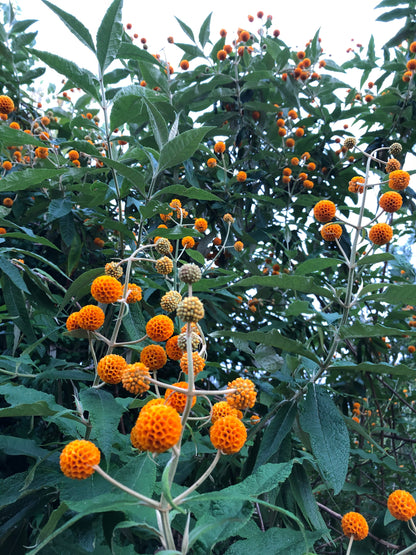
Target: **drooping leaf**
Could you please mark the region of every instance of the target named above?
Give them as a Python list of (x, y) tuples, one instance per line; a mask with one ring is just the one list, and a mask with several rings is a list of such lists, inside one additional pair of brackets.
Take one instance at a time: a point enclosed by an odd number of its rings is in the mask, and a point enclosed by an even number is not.
[(326, 288), (315, 284), (313, 278), (305, 277), (297, 275), (273, 275), (271, 276), (256, 276), (243, 279), (235, 284), (235, 286), (242, 286), (247, 288), (263, 286), (268, 287), (285, 290), (290, 289), (308, 294), (320, 295), (330, 299), (334, 298), (332, 292)]
[(179, 18), (175, 17), (182, 29), (189, 38), (194, 42), (195, 42), (194, 34), (193, 33), (190, 27), (182, 21)]
[(93, 42), (92, 38), (87, 28), (75, 17), (71, 14), (66, 12), (60, 8), (56, 6), (47, 0), (42, 0), (42, 2), (52, 10), (59, 17), (72, 33), (75, 36), (86, 46), (95, 53), (95, 46)]
[(340, 259), (334, 258), (316, 258), (312, 259), (308, 259), (297, 266), (296, 271), (296, 275), (304, 275), (318, 271), (322, 271), (328, 268), (335, 267), (341, 264), (345, 263), (345, 261)]
[(71, 411), (56, 403), (53, 395), (31, 388), (20, 385), (14, 385), (10, 383), (0, 385), (0, 392), (5, 398), (10, 407), (0, 409), (0, 417), (33, 416), (39, 416), (46, 417), (53, 416), (58, 413), (62, 415), (66, 413), (71, 413)]
[(89, 293), (90, 291), (92, 281), (97, 277), (104, 274), (103, 268), (96, 268), (87, 271), (82, 274), (74, 281), (68, 289), (60, 305), (59, 310), (66, 306), (74, 297), (75, 302), (76, 301)]
[(170, 185), (161, 189), (152, 196), (155, 197), (162, 195), (176, 195), (185, 197), (187, 199), (206, 200), (210, 201), (223, 202), (221, 198), (214, 194), (206, 190), (195, 187), (187, 187), (183, 185)]
[(259, 552), (266, 553), (273, 555), (304, 555), (308, 553), (309, 549), (313, 549), (313, 543), (322, 537), (322, 532), (302, 532), (288, 528), (278, 528), (274, 527), (263, 532), (259, 530), (257, 534), (251, 535), (249, 539), (236, 541), (227, 550), (223, 555), (252, 555)]
[(123, 0), (113, 0), (104, 17), (97, 32), (96, 42), (97, 44), (97, 57), (102, 73), (103, 73), (109, 65), (113, 62), (117, 55), (121, 42), (123, 28), (121, 19), (122, 17), (122, 12)]
[(416, 332), (408, 330), (393, 328), (379, 324), (369, 325), (364, 324), (358, 321), (356, 321), (350, 326), (345, 325), (340, 327), (339, 334), (342, 339), (357, 337), (372, 337), (395, 336), (403, 336), (403, 334), (413, 335), (416, 336)]
[(23, 172), (13, 172), (1, 179), (0, 186), (0, 192), (20, 191), (32, 188), (35, 189), (37, 185), (41, 184), (46, 188), (48, 184), (47, 180), (57, 178), (65, 173), (66, 169), (45, 169), (41, 168), (37, 169), (28, 169)]
[(13, 321), (25, 337), (26, 341), (33, 343), (37, 340), (34, 332), (23, 292), (13, 282), (6, 274), (3, 274), (0, 279), (1, 284), (3, 291), (4, 300), (9, 314)]
[(0, 127), (0, 142), (7, 146), (15, 145), (17, 146), (26, 145), (30, 144), (39, 147), (45, 147), (45, 143), (33, 135), (28, 134), (21, 130), (12, 129), (8, 126), (4, 125)]
[(213, 127), (200, 127), (202, 128), (191, 129), (177, 136), (167, 143), (161, 150), (158, 168), (159, 172), (176, 165), (191, 157), (197, 149), (205, 135), (213, 129)]
[(349, 371), (360, 373), (364, 373), (366, 372), (385, 375), (389, 375), (414, 379), (416, 374), (416, 369), (401, 363), (397, 364), (381, 363), (376, 363), (364, 362), (357, 364), (345, 362), (341, 362), (333, 365), (332, 367), (340, 372)]
[(303, 430), (309, 434), (312, 450), (318, 464), (322, 477), (333, 490), (336, 495), (343, 487), (348, 469), (350, 446), (349, 435), (343, 417), (330, 396), (323, 387), (315, 384), (310, 384), (300, 418), (300, 424)]
[(199, 35), (199, 41), (203, 48), (204, 47), (208, 41), (210, 36), (210, 26), (212, 14), (212, 11), (206, 18), (203, 23), (200, 30)]
[(0, 270), (4, 272), (4, 274), (8, 276), (15, 286), (26, 293), (30, 293), (29, 292), (26, 285), (19, 271), (16, 266), (5, 257), (0, 256)]

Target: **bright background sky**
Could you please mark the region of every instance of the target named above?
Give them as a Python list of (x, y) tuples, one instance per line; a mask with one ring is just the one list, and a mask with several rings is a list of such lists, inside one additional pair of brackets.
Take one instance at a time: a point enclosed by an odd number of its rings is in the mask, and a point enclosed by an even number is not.
[[(280, 29), (280, 37), (289, 47), (301, 49), (314, 35), (317, 29), (321, 28), (322, 45), (326, 55), (332, 54), (334, 61), (340, 63), (348, 59), (347, 49), (360, 43), (366, 46), (373, 32), (378, 49), (395, 34), (402, 22), (382, 23), (374, 20), (387, 9), (373, 9), (382, 0), (351, 0), (344, 2), (333, 0), (278, 2), (274, 0), (261, 0), (258, 4), (241, 0), (237, 2), (202, 3), (198, 5), (196, 0), (159, 0), (143, 2), (139, 0), (124, 0), (123, 24), (132, 23), (131, 33), (139, 34), (138, 46), (140, 38), (146, 37), (150, 52), (155, 53), (167, 47), (167, 59), (176, 65), (181, 57), (182, 52), (173, 45), (167, 44), (166, 38), (171, 34), (177, 42), (189, 42), (173, 16), (176, 16), (189, 25), (197, 37), (200, 26), (209, 12), (213, 11), (211, 27), (215, 41), (219, 38), (219, 29), (227, 28), (230, 43), (238, 27), (245, 28), (250, 31), (257, 31), (260, 25), (255, 13), (262, 9), (265, 18), (270, 13), (273, 17), (272, 29)], [(57, 16), (39, 0), (11, 0), (15, 5), (21, 8), (23, 18), (39, 20), (29, 30), (38, 30), (37, 48), (66, 57), (95, 72), (96, 62), (87, 49), (73, 37)], [(97, 27), (112, 0), (55, 0), (53, 3), (81, 20), (95, 38)], [(248, 13), (256, 18), (253, 23), (248, 23)]]

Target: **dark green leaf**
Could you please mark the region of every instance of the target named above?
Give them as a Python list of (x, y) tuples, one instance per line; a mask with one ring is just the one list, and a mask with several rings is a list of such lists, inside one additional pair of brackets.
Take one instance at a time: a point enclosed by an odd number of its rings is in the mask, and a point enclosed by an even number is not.
[(290, 431), (297, 413), (297, 408), (295, 404), (282, 406), (277, 413), (273, 417), (268, 424), (265, 430), (258, 452), (254, 470), (255, 470), (265, 463), (269, 462), (272, 457), (276, 455), (282, 442)]
[(53, 199), (50, 204), (48, 210), (48, 221), (50, 222), (54, 220), (65, 216), (71, 212), (72, 208), (72, 201), (68, 198), (62, 198), (58, 199)]
[(75, 302), (76, 301), (86, 295), (90, 292), (90, 288), (93, 280), (104, 273), (103, 268), (95, 268), (87, 271), (78, 277), (71, 285), (68, 289), (63, 300), (62, 301), (59, 310), (60, 310), (70, 302), (74, 298)]
[(268, 529), (264, 532), (259, 530), (257, 534), (250, 535), (249, 539), (234, 542), (223, 555), (252, 555), (256, 553), (268, 553), (271, 555), (304, 555), (308, 553), (309, 549), (313, 549), (313, 544), (322, 536), (322, 532), (302, 532), (288, 528), (275, 528)]
[(190, 27), (180, 20), (179, 18), (175, 17), (182, 29), (189, 38), (194, 42), (195, 42), (195, 39), (192, 31)]
[(362, 373), (368, 372), (371, 373), (396, 376), (408, 378), (413, 380), (416, 375), (416, 370), (404, 364), (400, 364), (376, 363), (364, 362), (357, 364), (345, 362), (341, 362), (333, 365), (333, 369), (342, 373), (348, 370), (353, 372)]
[(121, 42), (123, 28), (121, 20), (122, 16), (122, 12), (123, 0), (114, 0), (108, 9), (97, 32), (96, 43), (97, 41), (97, 57), (102, 73), (104, 73), (105, 69), (113, 62), (117, 55)]
[(21, 239), (32, 243), (36, 243), (44, 245), (59, 251), (60, 250), (57, 246), (47, 239), (45, 237), (35, 236), (19, 232), (9, 232), (2, 237), (13, 239)]
[(0, 279), (4, 298), (9, 314), (13, 319), (13, 321), (23, 334), (28, 342), (35, 342), (36, 339), (28, 311), (25, 298), (22, 291), (15, 285), (7, 275), (3, 274)]
[(203, 127), (189, 130), (177, 136), (167, 143), (161, 150), (159, 161), (159, 172), (176, 165), (191, 157), (198, 148), (205, 135), (210, 131), (214, 129), (213, 127)]
[(71, 413), (71, 411), (56, 403), (53, 395), (31, 388), (26, 387), (22, 385), (14, 385), (9, 383), (0, 386), (0, 392), (5, 398), (10, 407), (0, 409), (0, 417), (31, 416), (40, 416), (45, 417), (52, 416), (58, 413)]
[(190, 45), (181, 43), (175, 43), (177, 47), (181, 48), (185, 53), (188, 60), (192, 60), (192, 59), (200, 57), (204, 57), (204, 53), (200, 49), (200, 48), (194, 45)]
[(208, 191), (194, 187), (187, 187), (183, 185), (172, 185), (162, 188), (153, 195), (155, 197), (162, 195), (175, 195), (182, 196), (188, 199), (206, 200), (210, 201), (223, 202), (221, 198)]
[(357, 265), (372, 264), (388, 261), (396, 259), (394, 255), (388, 252), (383, 252), (385, 253), (379, 253), (362, 257), (357, 260)]
[(30, 52), (39, 58), (45, 63), (57, 72), (66, 76), (75, 86), (79, 87), (90, 94), (94, 98), (100, 102), (99, 86), (98, 82), (92, 73), (85, 69), (81, 68), (76, 64), (70, 61), (48, 52), (40, 51), (35, 49), (31, 49)]
[(12, 129), (8, 126), (2, 125), (0, 128), (0, 142), (7, 146), (16, 145), (14, 146), (26, 145), (30, 144), (31, 145), (45, 147), (45, 142), (44, 142), (32, 135), (30, 135), (21, 130)]
[(278, 289), (299, 291), (308, 294), (313, 294), (323, 296), (330, 299), (333, 299), (333, 295), (331, 291), (321, 286), (316, 285), (314, 279), (296, 275), (276, 275), (274, 276), (258, 276), (246, 278), (234, 284), (236, 286), (243, 286), (247, 288), (264, 286)]
[(44, 187), (48, 186), (47, 180), (60, 176), (67, 170), (63, 169), (28, 169), (23, 172), (14, 172), (10, 173), (5, 177), (1, 179), (0, 186), (0, 192), (6, 192), (13, 191), (11, 192), (19, 191), (31, 188), (35, 189), (35, 186), (40, 184)]
[(186, 251), (189, 257), (191, 258), (196, 262), (201, 265), (204, 265), (205, 263), (205, 257), (198, 251), (191, 249), (187, 249), (187, 251)]
[(409, 7), (405, 7), (403, 8), (397, 8), (384, 13), (379, 16), (376, 21), (387, 22), (391, 21), (395, 19), (399, 19), (410, 16), (410, 11)]
[(15, 286), (26, 293), (30, 293), (29, 292), (26, 285), (17, 267), (13, 264), (7, 259), (3, 257), (0, 257), (0, 269), (8, 276)]
[(42, 0), (42, 2), (50, 8), (63, 22), (74, 35), (86, 46), (95, 53), (95, 47), (91, 36), (87, 28), (75, 17), (71, 14), (66, 12), (60, 8), (56, 6), (47, 0)]
[(340, 338), (343, 339), (352, 338), (394, 336), (403, 336), (404, 334), (415, 335), (416, 337), (416, 332), (409, 331), (409, 330), (393, 328), (378, 324), (366, 325), (358, 321), (357, 321), (350, 325), (341, 326), (339, 332)]
[(315, 258), (309, 259), (297, 266), (296, 271), (296, 275), (305, 275), (311, 273), (315, 271), (322, 271), (326, 269), (331, 267), (335, 267), (341, 264), (345, 263), (345, 261), (340, 259), (332, 258)]
[(160, 150), (167, 143), (169, 134), (167, 126), (165, 120), (161, 114), (154, 105), (153, 103), (147, 102), (145, 98), (142, 98), (146, 106), (149, 117), (150, 122), (153, 130), (154, 137)]
[(333, 490), (335, 494), (339, 493), (343, 487), (348, 469), (350, 446), (349, 435), (343, 417), (330, 396), (323, 387), (312, 383), (309, 387), (300, 418), (300, 424), (303, 430), (309, 434), (312, 450), (318, 464), (322, 477)]
[(200, 44), (201, 44), (203, 48), (209, 40), (210, 36), (210, 25), (212, 13), (212, 11), (206, 18), (203, 23), (200, 30), (199, 35), (199, 40)]

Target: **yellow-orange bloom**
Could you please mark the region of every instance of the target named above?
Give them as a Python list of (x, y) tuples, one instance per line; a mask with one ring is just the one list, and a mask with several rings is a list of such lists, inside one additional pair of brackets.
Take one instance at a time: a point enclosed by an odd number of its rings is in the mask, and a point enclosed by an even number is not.
[(390, 242), (393, 236), (393, 230), (390, 225), (383, 223), (377, 223), (370, 229), (369, 236), (369, 240), (373, 243), (380, 246), (386, 244)]
[(66, 445), (60, 456), (60, 468), (64, 475), (73, 479), (85, 479), (92, 475), (95, 471), (94, 466), (100, 464), (100, 451), (91, 441), (83, 440), (75, 440)]
[(149, 451), (155, 453), (160, 453), (164, 452), (175, 445), (179, 441), (181, 433), (181, 419), (178, 413), (173, 407), (162, 404), (155, 404), (149, 405), (148, 403), (141, 411), (134, 427), (131, 432), (131, 441), (133, 446), (143, 451)]
[(159, 345), (149, 345), (144, 347), (140, 354), (140, 362), (144, 364), (150, 370), (157, 370), (161, 368), (166, 364), (167, 360), (167, 355), (163, 347)]
[(353, 536), (355, 540), (360, 541), (366, 538), (369, 532), (369, 528), (366, 520), (360, 513), (354, 512), (349, 512), (343, 516), (341, 522), (343, 533), (348, 537)]
[[(180, 393), (172, 389), (168, 388), (165, 393), (165, 404), (172, 407), (179, 413), (183, 413), (186, 403), (187, 399), (187, 395), (184, 393)], [(187, 390), (189, 386), (187, 382), (181, 381), (171, 385)], [(196, 399), (193, 395), (192, 400), (191, 408), (195, 405)]]
[(322, 200), (317, 203), (314, 207), (313, 212), (314, 210), (314, 215), (316, 220), (321, 223), (326, 223), (330, 221), (334, 218), (336, 212), (336, 208), (335, 204), (331, 201), (327, 200)]
[(410, 176), (408, 172), (401, 170), (396, 170), (389, 173), (389, 187), (394, 190), (398, 191), (403, 190), (409, 185), (410, 180)]
[(167, 316), (163, 315), (159, 315), (152, 318), (148, 322), (146, 326), (146, 332), (149, 338), (154, 341), (158, 342), (165, 341), (173, 335), (174, 331), (174, 325), (172, 320)]
[(115, 384), (119, 383), (122, 379), (122, 374), (127, 366), (127, 362), (122, 356), (111, 354), (104, 357), (98, 362), (97, 367), (97, 373), (101, 380), (109, 384)]
[(99, 329), (103, 324), (105, 319), (105, 315), (103, 311), (100, 307), (93, 305), (87, 305), (82, 307), (78, 314), (78, 323), (80, 328), (87, 330), (93, 331)]
[(123, 290), (123, 285), (114, 277), (107, 275), (96, 277), (91, 286), (91, 293), (95, 300), (102, 303), (107, 304), (115, 302), (121, 298)]
[(210, 430), (210, 439), (214, 447), (220, 450), (225, 454), (234, 454), (241, 450), (247, 438), (247, 433), (244, 424), (236, 416), (230, 415), (218, 419), (213, 425)]
[(388, 509), (394, 518), (403, 521), (408, 521), (416, 515), (416, 502), (413, 496), (408, 492), (404, 490), (395, 490), (390, 494), (388, 499), (387, 504)]

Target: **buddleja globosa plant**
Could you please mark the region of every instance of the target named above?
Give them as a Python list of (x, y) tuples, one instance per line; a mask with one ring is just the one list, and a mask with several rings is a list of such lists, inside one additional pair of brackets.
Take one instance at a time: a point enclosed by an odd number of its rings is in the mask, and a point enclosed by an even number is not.
[[(271, 17), (259, 12), (234, 33), (223, 28), (214, 38), (208, 15), (197, 34), (181, 20), (177, 21), (190, 42), (178, 44), (171, 35), (163, 52), (135, 32), (135, 23), (122, 23), (122, 0), (113, 0), (94, 38), (77, 18), (45, 0), (45, 4), (97, 58), (96, 73), (35, 46), (31, 21), (16, 21), (13, 9), (4, 10), (0, 100), (1, 192), (0, 232), (2, 437), (1, 549), (13, 553), (210, 553), (231, 555), (262, 551), (293, 553), (409, 553), (415, 549), (412, 417), (415, 413), (413, 381), (415, 275), (409, 254), (414, 232), (413, 200), (408, 155), (412, 148), (415, 43), (406, 24), (398, 47), (388, 43), (381, 60), (371, 39), (367, 51), (357, 44), (349, 62), (339, 67), (325, 51), (318, 33), (301, 50), (288, 48)], [(62, 88), (53, 98), (32, 84), (47, 64), (63, 76)], [(349, 66), (362, 70), (360, 87), (345, 84)], [(413, 17), (410, 3), (380, 17)], [(184, 54), (177, 69), (166, 58), (179, 49)], [(402, 3), (388, 0), (379, 7), (394, 7)]]

